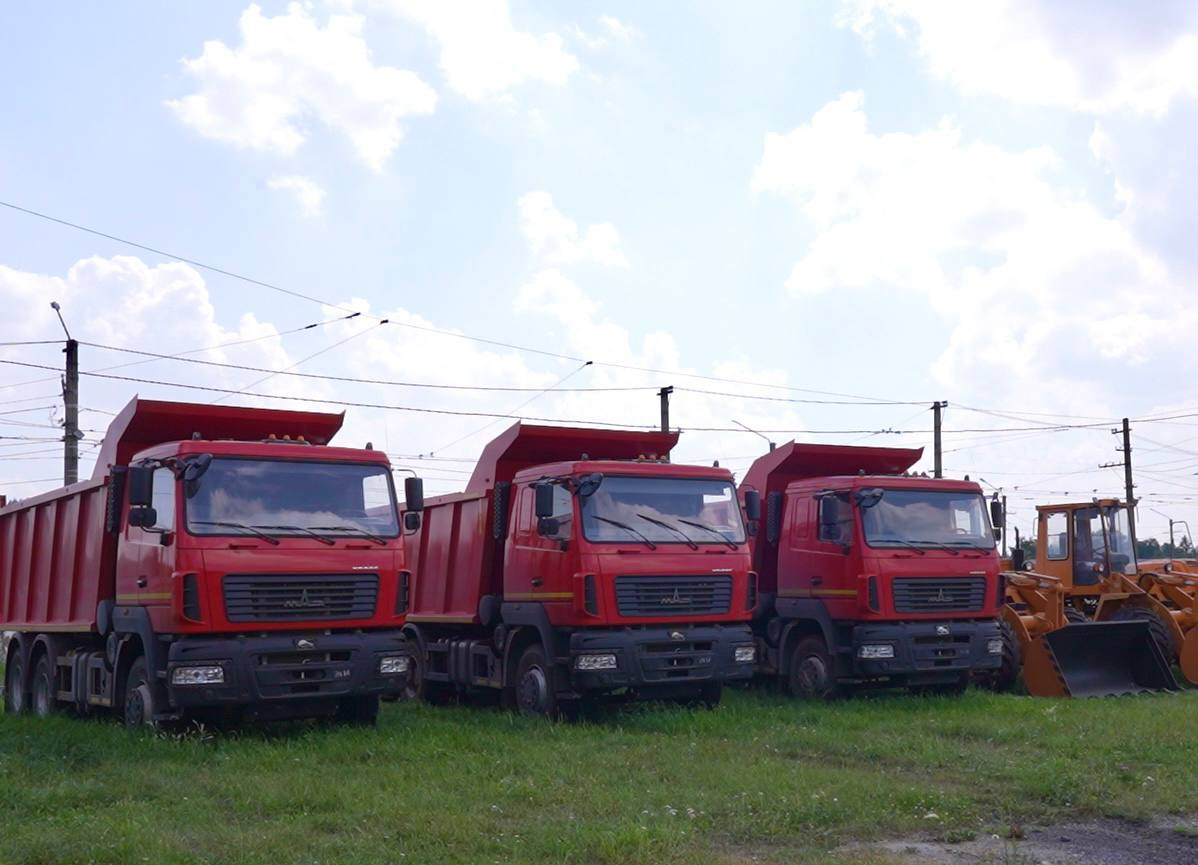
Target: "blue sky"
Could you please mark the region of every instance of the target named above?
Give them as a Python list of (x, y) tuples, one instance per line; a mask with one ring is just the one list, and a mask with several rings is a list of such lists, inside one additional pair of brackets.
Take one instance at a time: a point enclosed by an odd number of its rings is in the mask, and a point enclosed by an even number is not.
[[(468, 386), (548, 388), (580, 364), (401, 326), (412, 323), (597, 361), (565, 385), (642, 389), (544, 394), (519, 414), (642, 425), (656, 420), (656, 386), (675, 384), (673, 420), (683, 428), (751, 426), (774, 430), (861, 430), (845, 435), (798, 435), (823, 441), (926, 445), (930, 424), (923, 402), (949, 400), (946, 426), (948, 433), (946, 466), (1005, 488), (1026, 531), (1033, 502), (1121, 491), (1108, 420), (1169, 417), (1134, 425), (1143, 527), (1160, 535), (1165, 517), (1198, 519), (1198, 393), (1194, 393), (1194, 123), (1198, 81), (1198, 16), (1189, 3), (1156, 3), (1149, 14), (1120, 3), (953, 3), (910, 0), (738, 4), (538, 3), (343, 0), (308, 4), (220, 2), (7, 5), (0, 14), (0, 199), (375, 315), (276, 338), (271, 335), (344, 313), (0, 208), (0, 300), (11, 313), (0, 341), (59, 337), (49, 300), (59, 298), (76, 337), (105, 345), (170, 353), (255, 339), (191, 357), (272, 369)], [(407, 465), (420, 453), (431, 492), (455, 489), (478, 450), (507, 421), (349, 407), (345, 440), (373, 439)], [(506, 414), (537, 392), (472, 392), (340, 384), (276, 375), (252, 393)], [(0, 363), (0, 411), (10, 434), (49, 439), (59, 418), (48, 373)], [(0, 487), (14, 495), (51, 487), (60, 465), (49, 443), (0, 441)], [(97, 430), (132, 396), (215, 399), (216, 393), (84, 377), (84, 427)], [(676, 456), (744, 468), (764, 443), (746, 432), (687, 432)], [(241, 389), (262, 374), (157, 360), (121, 373), (141, 378)], [(915, 405), (821, 405), (777, 400), (819, 398), (794, 388), (866, 396)], [(59, 365), (57, 346), (0, 348), (0, 359)], [(138, 358), (84, 345), (85, 371)], [(681, 376), (685, 372), (769, 385), (724, 384)], [(1082, 422), (1095, 427), (1063, 431), (1022, 429)]]

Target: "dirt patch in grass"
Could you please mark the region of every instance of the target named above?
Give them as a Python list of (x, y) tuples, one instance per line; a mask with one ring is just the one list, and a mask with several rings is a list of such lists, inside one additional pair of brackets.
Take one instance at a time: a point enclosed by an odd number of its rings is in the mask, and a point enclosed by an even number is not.
[(869, 859), (880, 854), (887, 860), (912, 865), (1095, 865), (1194, 865), (1198, 860), (1198, 816), (1158, 818), (1150, 821), (1104, 820), (1064, 823), (1041, 827), (1016, 827), (1004, 834), (1012, 836), (989, 835), (960, 843), (912, 839), (843, 848), (843, 852)]

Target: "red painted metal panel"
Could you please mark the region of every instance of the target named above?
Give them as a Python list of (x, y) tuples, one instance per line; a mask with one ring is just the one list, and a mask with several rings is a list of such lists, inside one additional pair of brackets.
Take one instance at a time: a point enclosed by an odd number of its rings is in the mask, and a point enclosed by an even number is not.
[(476, 620), (479, 600), (483, 594), (499, 593), (491, 566), (493, 545), (488, 520), (491, 496), (453, 495), (430, 499), (426, 503), (421, 526), (409, 546), (414, 583), (410, 618)]

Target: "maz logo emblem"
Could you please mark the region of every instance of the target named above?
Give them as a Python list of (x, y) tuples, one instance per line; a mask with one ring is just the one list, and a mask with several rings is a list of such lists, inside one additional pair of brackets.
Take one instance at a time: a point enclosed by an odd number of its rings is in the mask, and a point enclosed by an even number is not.
[(950, 636), (950, 630), (948, 626), (943, 625), (939, 625), (935, 627), (937, 636)]
[(307, 609), (322, 608), (326, 606), (326, 602), (322, 599), (318, 598), (314, 599), (309, 596), (307, 589), (303, 589), (299, 598), (285, 600), (283, 603), (284, 608), (293, 609)]
[(670, 606), (679, 605), (685, 605), (691, 602), (689, 598), (681, 596), (678, 589), (675, 589), (671, 596), (665, 596), (660, 599), (660, 604)]
[(316, 645), (314, 641), (303, 638), (295, 640), (296, 649), (307, 650), (315, 649)]

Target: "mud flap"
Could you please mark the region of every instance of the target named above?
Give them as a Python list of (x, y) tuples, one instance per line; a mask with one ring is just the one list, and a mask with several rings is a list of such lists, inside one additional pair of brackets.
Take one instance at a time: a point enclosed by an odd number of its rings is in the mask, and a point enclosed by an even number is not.
[(1106, 621), (1072, 624), (1034, 639), (1026, 648), (1024, 660), (1024, 683), (1030, 695), (1037, 696), (1062, 697), (1086, 697), (1131, 694), (1149, 691), (1173, 691), (1178, 689), (1173, 673), (1152, 636), (1147, 623), (1143, 621)]
[(1183, 642), (1180, 654), (1180, 665), (1183, 674), (1188, 681), (1194, 684), (1198, 684), (1198, 626), (1188, 632)]

